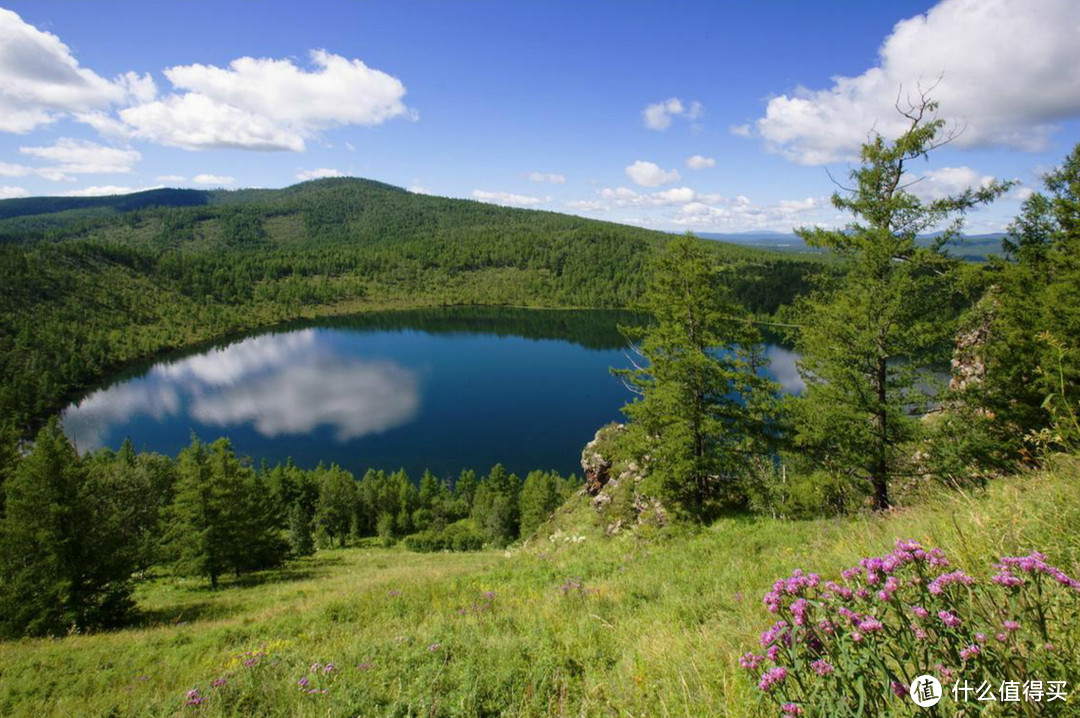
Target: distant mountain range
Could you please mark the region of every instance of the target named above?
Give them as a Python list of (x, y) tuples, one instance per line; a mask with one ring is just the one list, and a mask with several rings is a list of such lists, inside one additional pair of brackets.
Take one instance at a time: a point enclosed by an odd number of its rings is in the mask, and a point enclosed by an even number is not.
[[(803, 253), (814, 253), (822, 250), (806, 246), (802, 239), (793, 233), (788, 233), (769, 231), (750, 231), (731, 233), (694, 233), (699, 237), (763, 249)], [(1002, 256), (1002, 243), (1005, 233), (963, 235), (959, 241), (949, 246), (948, 250), (951, 255), (970, 261), (985, 261), (989, 256)], [(928, 245), (939, 233), (921, 236)]]

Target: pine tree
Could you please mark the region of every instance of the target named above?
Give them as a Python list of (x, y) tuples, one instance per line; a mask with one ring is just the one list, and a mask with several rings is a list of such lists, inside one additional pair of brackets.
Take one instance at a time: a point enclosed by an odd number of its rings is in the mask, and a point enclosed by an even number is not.
[(337, 540), (339, 546), (343, 547), (352, 527), (352, 523), (356, 512), (356, 504), (358, 495), (356, 483), (351, 474), (333, 464), (320, 478), (319, 496), (315, 514), (315, 520), (319, 531), (327, 536), (331, 545)]
[(0, 633), (8, 637), (26, 634), (64, 635), (68, 630), (118, 625), (132, 612), (130, 576), (133, 569), (132, 552), (121, 537), (110, 530), (115, 524), (105, 516), (97, 515), (81, 461), (54, 418), (37, 435), (32, 451), (19, 464), (5, 485), (6, 514), (0, 526)]
[(669, 241), (653, 265), (644, 302), (653, 319), (649, 326), (621, 328), (645, 364), (630, 370), (614, 370), (639, 397), (622, 408), (630, 420), (625, 443), (637, 458), (647, 457), (650, 480), (669, 504), (698, 520), (707, 518), (723, 503), (738, 500), (738, 480), (747, 456), (765, 451), (767, 420), (757, 415), (765, 397), (774, 394), (773, 384), (758, 373), (762, 363), (759, 333), (719, 283), (718, 268), (710, 255), (690, 233)]
[(559, 490), (559, 477), (550, 473), (539, 471), (533, 471), (528, 474), (522, 488), (520, 502), (521, 527), (520, 532), (522, 537), (531, 536), (541, 524), (549, 518), (554, 511), (563, 502)]
[[(890, 506), (889, 483), (901, 470), (904, 444), (918, 435), (916, 416), (929, 398), (916, 384), (920, 373), (933, 362), (947, 360), (955, 328), (948, 311), (956, 302), (950, 275), (954, 265), (943, 249), (958, 235), (965, 211), (998, 197), (1008, 186), (994, 183), (956, 195), (925, 202), (911, 192), (910, 164), (950, 139), (942, 136), (944, 121), (930, 118), (937, 106), (925, 98), (904, 112), (910, 122), (907, 130), (892, 143), (878, 135), (862, 146), (861, 165), (850, 172), (853, 189), (832, 195), (833, 205), (856, 219), (841, 230), (799, 230), (799, 234), (810, 246), (827, 248), (843, 261), (842, 279), (822, 287), (799, 304), (801, 329), (797, 335), (797, 347), (802, 356), (800, 370), (808, 389), (795, 406), (796, 442), (832, 471), (867, 481), (872, 489), (874, 507), (881, 510)], [(943, 227), (943, 231), (930, 247), (919, 242), (920, 235)]]

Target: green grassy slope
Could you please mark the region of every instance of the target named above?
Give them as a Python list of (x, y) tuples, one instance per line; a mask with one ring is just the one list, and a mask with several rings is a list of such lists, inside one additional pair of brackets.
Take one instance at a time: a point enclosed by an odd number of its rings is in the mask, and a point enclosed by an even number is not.
[[(865, 556), (887, 552), (896, 538), (913, 538), (945, 549), (956, 567), (984, 577), (994, 557), (1039, 549), (1072, 574), (1080, 569), (1080, 460), (1064, 459), (1049, 471), (1000, 481), (981, 494), (942, 493), (919, 507), (882, 516), (794, 522), (748, 517), (726, 519), (698, 532), (604, 537), (584, 499), (571, 500), (523, 549), (472, 554), (422, 555), (375, 548), (324, 551), (285, 570), (213, 592), (202, 582), (161, 577), (143, 585), (139, 599), (147, 625), (113, 633), (0, 644), (0, 714), (7, 716), (164, 716), (196, 714), (183, 701), (191, 688), (207, 698), (196, 713), (209, 716), (754, 716), (758, 693), (737, 667), (737, 656), (755, 646), (757, 634), (771, 622), (759, 599), (774, 579), (798, 567), (831, 576)], [(327, 694), (303, 693), (297, 683), (304, 678)], [(334, 663), (330, 674), (312, 664)]]

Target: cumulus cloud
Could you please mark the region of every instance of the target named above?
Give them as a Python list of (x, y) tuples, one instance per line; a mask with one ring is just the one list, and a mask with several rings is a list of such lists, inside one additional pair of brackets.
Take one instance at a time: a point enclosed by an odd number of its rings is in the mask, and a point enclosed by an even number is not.
[(658, 131), (663, 131), (669, 128), (674, 118), (680, 117), (692, 121), (698, 119), (703, 115), (704, 109), (700, 102), (694, 101), (686, 105), (678, 98), (670, 98), (660, 102), (648, 105), (642, 112), (643, 122), (647, 128)]
[(705, 157), (701, 155), (694, 155), (686, 159), (686, 166), (691, 169), (700, 170), (710, 168), (716, 166), (716, 160), (713, 158)]
[(583, 200), (567, 201), (564, 205), (569, 209), (579, 212), (606, 212), (610, 209), (607, 204), (597, 201)]
[(198, 64), (170, 67), (163, 72), (177, 91), (162, 99), (123, 109), (118, 115), (132, 136), (187, 149), (233, 148), (255, 150), (304, 150), (306, 140), (327, 129), (344, 125), (374, 126), (398, 116), (417, 116), (401, 102), (407, 90), (401, 81), (356, 59), (349, 59), (320, 49), (310, 52), (311, 70), (299, 67), (290, 60), (244, 57), (232, 61), (227, 68)]
[(907, 187), (908, 191), (925, 201), (931, 201), (963, 192), (970, 188), (978, 189), (990, 185), (996, 178), (991, 175), (981, 175), (969, 166), (961, 167), (947, 167), (928, 171)]
[(182, 183), (186, 181), (185, 176), (172, 174), (167, 174), (165, 175), (160, 175), (156, 178), (158, 182), (173, 183)]
[(321, 168), (317, 169), (300, 171), (296, 176), (296, 178), (303, 181), (315, 179), (338, 177), (342, 177), (346, 175), (339, 170), (330, 168)]
[(832, 86), (823, 90), (801, 89), (773, 98), (756, 126), (769, 148), (800, 164), (818, 164), (854, 158), (871, 127), (885, 136), (897, 136), (907, 124), (894, 107), (900, 87), (909, 94), (935, 84), (931, 98), (940, 103), (940, 115), (965, 128), (955, 142), (960, 147), (1002, 145), (1027, 150), (1042, 149), (1058, 121), (1080, 114), (1080, 41), (1080, 4), (1072, 0), (944, 0), (925, 14), (898, 22), (880, 48), (878, 64), (857, 77), (835, 77)]
[(0, 186), (0, 199), (8, 199), (29, 196), (29, 192), (22, 187), (14, 186)]
[(416, 194), (428, 195), (432, 194), (430, 189), (421, 185), (417, 184), (412, 184), (406, 189), (410, 192)]
[(559, 184), (563, 184), (567, 181), (564, 175), (556, 173), (550, 173), (532, 172), (525, 176), (531, 181), (539, 183)]
[(135, 163), (141, 159), (141, 154), (135, 150), (110, 147), (89, 141), (61, 138), (51, 146), (35, 147), (20, 147), (19, 153), (54, 163), (48, 170), (63, 174), (122, 174), (131, 172)]
[(691, 202), (717, 203), (723, 201), (722, 195), (709, 193), (702, 194), (688, 187), (681, 187), (649, 193), (639, 193), (625, 187), (617, 188), (602, 188), (598, 194), (602, 199), (611, 201), (616, 207), (654, 207), (679, 205)]
[(211, 174), (198, 174), (193, 179), (194, 184), (202, 186), (221, 186), (234, 184), (236, 181), (235, 177)]
[(551, 200), (548, 198), (541, 198), (498, 191), (487, 191), (486, 190), (473, 190), (472, 195), (475, 199), (486, 202), (509, 206), (524, 207), (535, 206)]
[(68, 47), (56, 35), (41, 31), (24, 21), (15, 12), (0, 8), (0, 132), (24, 133), (54, 121), (64, 114), (96, 110), (133, 99), (149, 97), (155, 91), (151, 77), (129, 73), (110, 81), (79, 64)]
[(641, 186), (654, 187), (678, 181), (681, 177), (678, 171), (673, 169), (666, 171), (654, 163), (638, 160), (625, 168), (625, 173), (632, 181)]

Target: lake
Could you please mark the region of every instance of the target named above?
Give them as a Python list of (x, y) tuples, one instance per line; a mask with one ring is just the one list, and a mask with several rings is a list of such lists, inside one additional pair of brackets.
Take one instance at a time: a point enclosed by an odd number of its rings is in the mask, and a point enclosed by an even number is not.
[[(455, 476), (466, 467), (485, 472), (498, 461), (520, 475), (536, 468), (580, 475), (580, 450), (600, 426), (623, 418), (619, 410), (632, 396), (608, 368), (630, 366), (617, 325), (637, 322), (635, 315), (619, 312), (524, 310), (496, 308), (445, 309), (373, 314), (284, 327), (177, 354), (131, 370), (86, 395), (63, 412), (64, 429), (81, 452), (120, 445), (128, 436), (138, 449), (174, 455), (189, 443), (192, 432), (206, 442), (227, 435), (238, 452), (274, 464), (291, 458), (302, 467), (334, 462), (358, 475), (368, 468), (391, 470), (404, 467), (414, 479), (426, 468), (441, 476)], [(793, 351), (770, 343), (771, 374), (789, 391), (801, 390)]]

